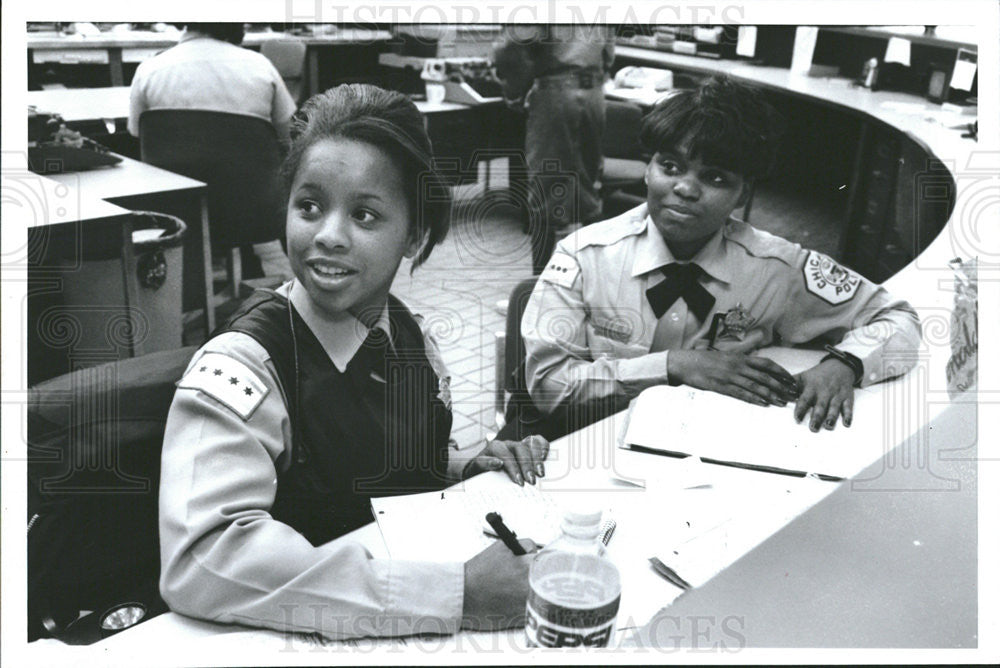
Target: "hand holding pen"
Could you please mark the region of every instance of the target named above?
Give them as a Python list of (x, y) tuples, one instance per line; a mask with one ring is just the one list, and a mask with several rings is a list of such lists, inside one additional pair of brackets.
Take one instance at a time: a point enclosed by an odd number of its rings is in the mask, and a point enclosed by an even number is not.
[(502, 522), (497, 514), (499, 523), (510, 537), (511, 543), (497, 541), (464, 564), (464, 594), (462, 628), (477, 630), (495, 630), (523, 625), (529, 585), (529, 571), (532, 555), (538, 548), (531, 539), (518, 539)]

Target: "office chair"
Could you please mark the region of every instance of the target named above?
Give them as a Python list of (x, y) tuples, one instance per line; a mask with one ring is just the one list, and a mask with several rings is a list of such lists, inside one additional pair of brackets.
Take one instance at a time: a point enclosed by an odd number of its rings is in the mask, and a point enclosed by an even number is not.
[(233, 298), (239, 295), (241, 275), (238, 249), (250, 250), (252, 245), (283, 238), (284, 210), (278, 173), (282, 156), (275, 130), (269, 121), (251, 116), (213, 111), (178, 109), (158, 109), (143, 112), (140, 118), (140, 145), (142, 161), (206, 183), (212, 254), (227, 256), (227, 271)]
[(523, 314), (538, 278), (534, 276), (519, 283), (514, 287), (508, 300), (505, 342), (503, 357), (506, 401), (504, 407), (497, 405), (497, 411), (504, 410), (504, 419), (496, 439), (518, 441), (532, 434), (542, 435), (550, 441), (577, 430), (624, 409), (628, 406), (628, 399), (615, 396), (582, 403), (571, 403), (560, 405), (547, 414), (538, 410), (528, 392), (525, 366), (526, 350), (520, 331)]
[(610, 218), (644, 202), (644, 185), (643, 180), (647, 164), (639, 140), (639, 130), (643, 114), (641, 107), (633, 103), (606, 99), (606, 117), (602, 145), (604, 160), (601, 195), (604, 202), (604, 218)]
[(52, 636), (71, 644), (88, 644), (167, 610), (157, 590), (160, 565), (158, 526), (158, 490), (162, 444), (167, 414), (179, 379), (197, 348), (187, 347), (113, 362), (72, 372), (30, 387), (27, 400), (28, 482), (27, 591), (29, 639)]
[(282, 77), (289, 92), (297, 106), (302, 102), (306, 52), (307, 48), (305, 43), (299, 40), (280, 39), (264, 41), (261, 45), (261, 54), (269, 59)]

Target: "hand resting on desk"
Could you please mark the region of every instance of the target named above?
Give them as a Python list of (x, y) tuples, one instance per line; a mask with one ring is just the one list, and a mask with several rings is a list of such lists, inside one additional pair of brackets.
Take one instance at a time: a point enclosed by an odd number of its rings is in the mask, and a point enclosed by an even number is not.
[(775, 405), (783, 406), (797, 398), (799, 394), (797, 382), (787, 370), (767, 358), (745, 354), (710, 350), (676, 350), (670, 352), (667, 361), (670, 384), (681, 384), (726, 395), (761, 406)]
[(463, 480), (483, 472), (504, 469), (513, 482), (523, 486), (525, 480), (531, 484), (535, 484), (536, 478), (545, 477), (544, 463), (549, 450), (549, 442), (541, 436), (531, 435), (518, 442), (498, 439), (488, 442), (483, 450), (465, 465), (462, 476)]
[(821, 425), (830, 431), (835, 427), (838, 416), (842, 416), (842, 422), (845, 427), (850, 427), (852, 419), (854, 399), (854, 373), (851, 368), (835, 359), (827, 359), (795, 376), (802, 389), (795, 407), (794, 414), (796, 421), (801, 422), (811, 410), (812, 414), (809, 423), (811, 431), (818, 432)]
[(851, 368), (835, 359), (827, 359), (793, 377), (784, 368), (767, 358), (744, 354), (702, 350), (680, 350), (671, 352), (668, 358), (668, 376), (671, 382), (728, 395), (756, 405), (765, 406), (771, 405), (784, 406), (790, 401), (796, 401), (794, 417), (800, 423), (811, 410), (810, 430), (817, 433), (822, 426), (831, 431), (840, 415), (844, 426), (849, 427), (852, 420), (854, 393), (854, 374)]

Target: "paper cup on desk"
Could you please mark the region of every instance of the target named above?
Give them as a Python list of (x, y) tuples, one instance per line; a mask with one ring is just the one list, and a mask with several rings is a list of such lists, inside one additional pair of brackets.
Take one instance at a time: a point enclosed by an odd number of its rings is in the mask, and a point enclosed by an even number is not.
[(440, 104), (444, 101), (446, 93), (445, 87), (443, 83), (426, 82), (425, 85), (426, 98), (429, 104)]

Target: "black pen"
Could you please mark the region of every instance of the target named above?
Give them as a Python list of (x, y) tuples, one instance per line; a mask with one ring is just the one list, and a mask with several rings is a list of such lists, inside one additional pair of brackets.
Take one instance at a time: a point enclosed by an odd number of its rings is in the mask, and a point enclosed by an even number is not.
[(486, 514), (486, 520), (506, 546), (508, 547), (515, 556), (525, 555), (526, 552), (517, 539), (515, 534), (504, 524), (500, 515), (494, 511)]

